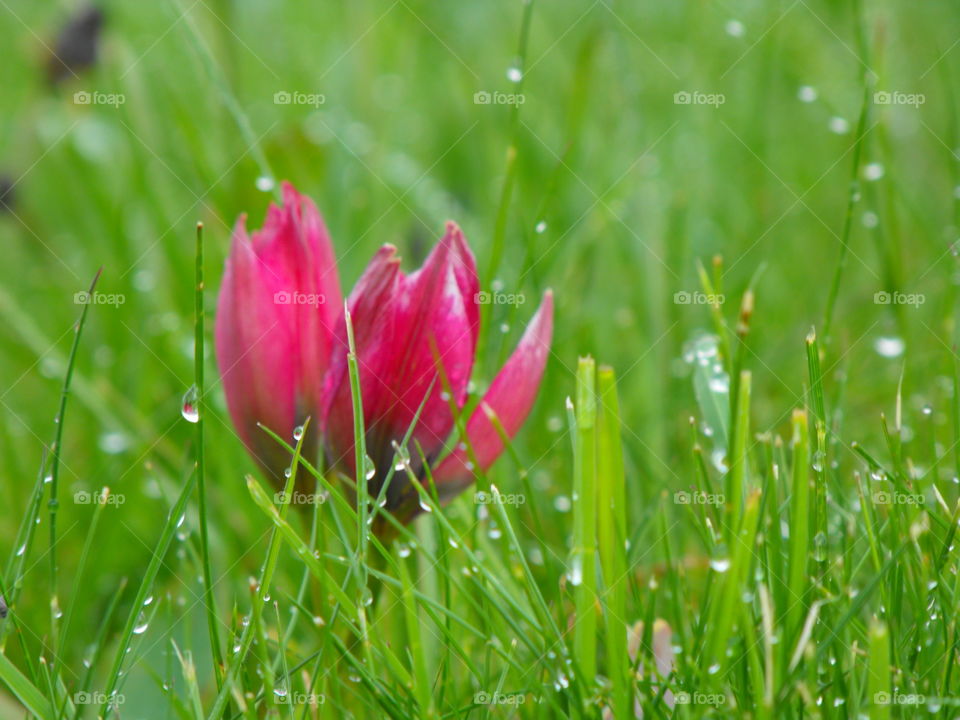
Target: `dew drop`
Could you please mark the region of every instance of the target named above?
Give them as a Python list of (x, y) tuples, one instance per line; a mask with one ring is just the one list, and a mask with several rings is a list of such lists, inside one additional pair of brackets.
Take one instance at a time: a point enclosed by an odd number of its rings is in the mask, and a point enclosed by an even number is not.
[(850, 123), (844, 118), (838, 116), (834, 116), (829, 119), (828, 126), (829, 130), (834, 133), (839, 135), (843, 135), (848, 133), (850, 129)]
[(745, 33), (745, 27), (741, 21), (732, 19), (725, 24), (725, 30), (728, 35), (738, 38), (743, 36)]
[(269, 176), (259, 176), (255, 181), (256, 188), (262, 192), (271, 192), (275, 186), (275, 182), (273, 178)]
[(731, 563), (730, 558), (715, 558), (710, 560), (710, 566), (715, 572), (724, 573), (730, 569)]
[(891, 358), (896, 358), (903, 354), (905, 348), (905, 344), (904, 340), (898, 337), (888, 336), (884, 336), (876, 339), (874, 343), (874, 348), (877, 353), (884, 357)]
[(144, 614), (142, 612), (138, 617), (136, 624), (132, 632), (136, 635), (140, 635), (144, 633), (148, 628), (148, 622)]
[(547, 227), (547, 223), (542, 220), (536, 224), (535, 229), (536, 234), (542, 234), (546, 231)]
[(198, 407), (199, 393), (196, 385), (192, 385), (183, 396), (181, 411), (182, 415), (188, 422), (195, 423), (199, 422), (199, 412)]
[(298, 442), (303, 436), (304, 429), (302, 425), (295, 427), (293, 434), (293, 439)]
[(818, 96), (817, 90), (813, 87), (805, 84), (798, 89), (798, 97), (802, 102), (809, 103), (814, 102)]
[(506, 73), (507, 79), (511, 82), (515, 83), (519, 83), (523, 78), (523, 74), (521, 70), (517, 67), (509, 67)]

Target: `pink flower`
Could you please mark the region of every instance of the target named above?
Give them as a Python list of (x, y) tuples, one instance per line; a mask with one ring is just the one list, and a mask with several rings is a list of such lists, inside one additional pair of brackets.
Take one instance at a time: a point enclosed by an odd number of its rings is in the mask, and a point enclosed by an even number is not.
[[(444, 456), (458, 414), (466, 406), (478, 339), (481, 296), (474, 257), (459, 227), (449, 222), (444, 235), (420, 269), (404, 275), (395, 248), (386, 244), (375, 255), (348, 299), (357, 353), (367, 452), (376, 467), (368, 491), (376, 496), (393, 461), (395, 450), (420, 412), (408, 449), (414, 471), (423, 476), (418, 446), (429, 463), (443, 500), (451, 499), (473, 481), (476, 472), (488, 469), (505, 448), (493, 417), (510, 439), (517, 433), (533, 405), (547, 359), (552, 335), (552, 296), (549, 290), (518, 346), (465, 423), (466, 439)], [(268, 473), (278, 478), (290, 457), (255, 425), (258, 421), (286, 438), (309, 414), (322, 437), (328, 464), (353, 478), (355, 471), (353, 406), (347, 366), (347, 336), (330, 240), (313, 204), (285, 184), (283, 211), (271, 206), (264, 230), (247, 240), (241, 219), (227, 265), (217, 316), (218, 359), (233, 420), (249, 450)], [(416, 492), (399, 472), (389, 486), (387, 507), (404, 520), (416, 514)], [(292, 303), (276, 303), (277, 295), (290, 292)], [(298, 304), (314, 296), (327, 302)]]

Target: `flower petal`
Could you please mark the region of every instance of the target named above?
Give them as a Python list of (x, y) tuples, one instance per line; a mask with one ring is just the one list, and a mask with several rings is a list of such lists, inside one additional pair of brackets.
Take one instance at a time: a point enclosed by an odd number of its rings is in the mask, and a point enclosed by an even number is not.
[(248, 237), (243, 217), (237, 222), (219, 296), (216, 323), (217, 359), (233, 423), (245, 445), (264, 470), (277, 479), (288, 462), (287, 454), (257, 427), (258, 421), (286, 438), (307, 415), (319, 416), (322, 379), (328, 369), (334, 329), (342, 309), (335, 261), (329, 236), (315, 205), (287, 183), (283, 184), (284, 207), (270, 206), (263, 228)]
[[(489, 417), (495, 416), (509, 439), (518, 432), (534, 403), (548, 356), (552, 337), (553, 317), (553, 305), (552, 292), (548, 290), (545, 294), (541, 305), (514, 352), (500, 371), (466, 424), (466, 435), (481, 470), (488, 469), (504, 450), (503, 438)], [(474, 471), (467, 449), (459, 447), (441, 462), (433, 473), (442, 500), (450, 500), (474, 479)]]

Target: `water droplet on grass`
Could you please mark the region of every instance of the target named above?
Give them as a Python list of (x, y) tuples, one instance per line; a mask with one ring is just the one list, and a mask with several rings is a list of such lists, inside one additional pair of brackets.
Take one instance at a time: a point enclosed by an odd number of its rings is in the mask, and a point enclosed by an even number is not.
[(803, 85), (798, 90), (798, 97), (802, 102), (809, 103), (814, 102), (818, 96), (817, 90), (813, 86)]
[(840, 135), (847, 134), (850, 129), (850, 123), (844, 118), (838, 116), (834, 116), (829, 119), (828, 126), (829, 130), (834, 133)]
[(881, 179), (884, 175), (884, 168), (882, 164), (878, 162), (872, 162), (863, 167), (863, 176), (866, 181), (875, 181)]
[(196, 385), (192, 385), (186, 392), (183, 397), (181, 411), (182, 415), (188, 422), (197, 423), (199, 419), (199, 412), (198, 407), (199, 393)]
[(262, 192), (271, 192), (275, 186), (275, 182), (273, 178), (268, 176), (259, 176), (255, 181), (256, 188)]
[(523, 78), (523, 74), (521, 70), (517, 67), (509, 67), (506, 73), (507, 79), (511, 82), (515, 83), (519, 83)]
[(710, 560), (710, 566), (715, 572), (724, 573), (730, 569), (731, 563), (730, 558), (715, 558)]
[(302, 438), (304, 430), (303, 426), (296, 426), (293, 432), (293, 440), (298, 441)]
[(876, 339), (874, 343), (874, 348), (877, 353), (884, 357), (891, 358), (899, 357), (905, 351), (905, 344), (904, 340), (898, 337), (890, 336), (884, 336)]
[(728, 35), (738, 38), (743, 36), (745, 33), (745, 26), (739, 20), (731, 19), (725, 23), (725, 30)]

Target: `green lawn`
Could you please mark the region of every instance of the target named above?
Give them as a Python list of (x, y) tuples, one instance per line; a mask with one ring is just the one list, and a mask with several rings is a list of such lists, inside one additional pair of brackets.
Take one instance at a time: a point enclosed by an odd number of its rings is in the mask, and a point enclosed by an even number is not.
[[(12, 186), (0, 211), (0, 486), (0, 591), (10, 608), (0, 625), (0, 717), (85, 718), (544, 718), (699, 717), (960, 717), (957, 523), (960, 516), (960, 366), (956, 356), (960, 222), (960, 11), (950, 0), (705, 2), (255, 2), (248, 0), (97, 1), (104, 18), (96, 62), (48, 77), (59, 34), (81, 3), (0, 0), (5, 59), (0, 68), (0, 188)], [(330, 230), (346, 293), (383, 242), (397, 245), (407, 271), (419, 266), (451, 218), (460, 224), (478, 259), (481, 287), (526, 301), (486, 306), (474, 385), (485, 388), (517, 342), (547, 287), (555, 297), (554, 341), (538, 400), (507, 454), (453, 504), (424, 514), (390, 543), (360, 532), (353, 496), (332, 473), (320, 480), (299, 466), (299, 481), (333, 494), (311, 515), (283, 510), (232, 429), (215, 361), (212, 320), (232, 227), (242, 213), (256, 229), (286, 179), (317, 203)], [(203, 444), (180, 407), (195, 379), (196, 223), (204, 223)], [(77, 302), (101, 267), (95, 305)], [(86, 309), (84, 329), (72, 356), (76, 323)]]

